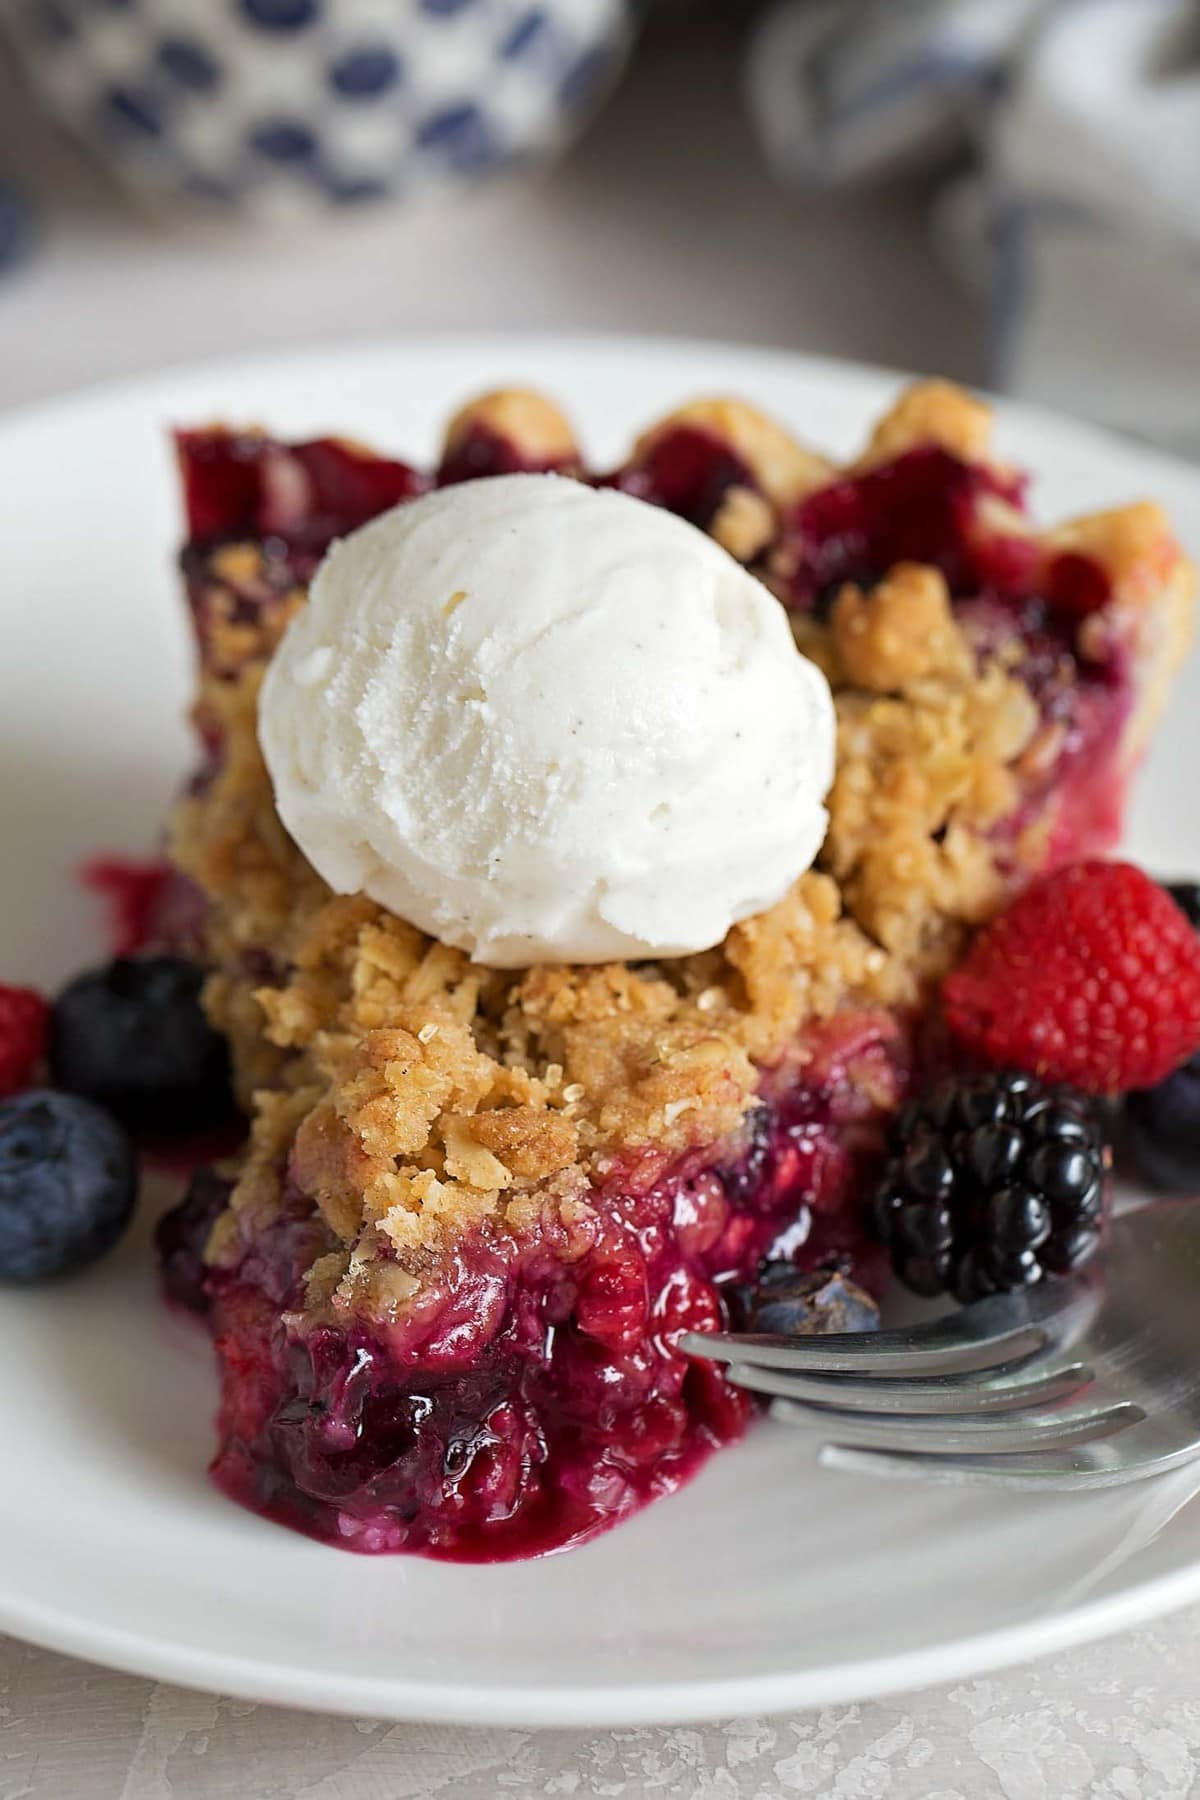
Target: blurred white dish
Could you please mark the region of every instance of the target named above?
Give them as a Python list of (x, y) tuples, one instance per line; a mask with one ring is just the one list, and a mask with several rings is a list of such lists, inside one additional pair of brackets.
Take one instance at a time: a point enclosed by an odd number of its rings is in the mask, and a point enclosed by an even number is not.
[[(236, 1508), (206, 1484), (213, 1386), (207, 1342), (160, 1307), (147, 1248), (148, 1223), (108, 1264), (64, 1288), (2, 1296), (0, 1359), (7, 1373), (4, 1482), (0, 1485), (0, 1629), (131, 1670), (258, 1699), (382, 1716), (561, 1727), (713, 1716), (841, 1701), (953, 1679), (1060, 1648), (1200, 1597), (1200, 1509), (1182, 1510), (1197, 1479), (1192, 1471), (1132, 1491), (1032, 1498), (901, 1488), (816, 1469), (804, 1437), (768, 1423), (716, 1459), (691, 1487), (581, 1550), (536, 1563), (466, 1566), (355, 1557), (307, 1541)], [(847, 450), (896, 385), (882, 372), (715, 345), (644, 341), (499, 339), (416, 342), (216, 365), (93, 391), (0, 420), (0, 476), (7, 560), (0, 792), (5, 978), (56, 980), (100, 948), (96, 919), (69, 872), (86, 851), (147, 851), (189, 752), (184, 720), (189, 646), (169, 563), (180, 525), (162, 428), (171, 420), (256, 417), (285, 432), (334, 427), (417, 456), (429, 452), (447, 408), (476, 389), (532, 379), (564, 399), (597, 459), (617, 455), (637, 427), (699, 390), (742, 392), (821, 445)], [(1200, 545), (1200, 498), (1192, 469), (1025, 408), (1001, 408), (1001, 450), (1041, 470), (1037, 501), (1046, 512), (1081, 510), (1149, 491), (1166, 501), (1193, 553)], [(1131, 848), (1155, 870), (1200, 870), (1200, 815), (1189, 772), (1196, 767), (1200, 666), (1194, 662), (1139, 788)]]
[(131, 191), (162, 201), (179, 199), (284, 218), (452, 185), (554, 153), (581, 127), (620, 69), (632, 34), (627, 0), (378, 0), (224, 0), (220, 5), (158, 0), (113, 6), (110, 0), (0, 0), (0, 26), (6, 23), (39, 101)]

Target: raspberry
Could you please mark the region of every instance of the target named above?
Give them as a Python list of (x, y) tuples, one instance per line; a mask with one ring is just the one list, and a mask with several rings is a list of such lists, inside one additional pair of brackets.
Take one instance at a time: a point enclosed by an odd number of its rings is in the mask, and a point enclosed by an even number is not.
[(1200, 938), (1176, 903), (1140, 870), (1126, 863), (1090, 861), (1060, 869), (1033, 885), (979, 935), (963, 964), (943, 983), (943, 1003), (948, 1027), (962, 1045), (994, 1064), (1014, 1066), (1097, 1095), (1155, 1086), (1200, 1048)]
[(49, 1011), (47, 1004), (37, 992), (28, 988), (0, 984), (0, 1096), (13, 1093), (29, 1084), (46, 1048)]

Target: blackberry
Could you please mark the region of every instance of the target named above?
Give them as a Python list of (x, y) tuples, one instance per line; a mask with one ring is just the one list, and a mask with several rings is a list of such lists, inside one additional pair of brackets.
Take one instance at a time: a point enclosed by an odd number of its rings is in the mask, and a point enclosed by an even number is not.
[(873, 1200), (873, 1225), (902, 1283), (926, 1298), (948, 1293), (965, 1303), (1075, 1269), (1089, 1258), (1099, 1243), (1111, 1153), (1098, 1120), (1081, 1095), (1045, 1085), (1025, 1073), (1011, 1072), (947, 1080), (904, 1105), (890, 1133), (890, 1158)]

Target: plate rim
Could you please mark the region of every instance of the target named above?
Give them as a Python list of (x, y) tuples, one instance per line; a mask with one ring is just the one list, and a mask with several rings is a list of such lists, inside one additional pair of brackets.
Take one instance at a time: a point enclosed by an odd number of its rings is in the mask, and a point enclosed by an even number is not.
[(289, 1664), (200, 1650), (131, 1632), (69, 1622), (51, 1611), (9, 1606), (0, 1596), (0, 1630), (46, 1649), (75, 1656), (123, 1673), (259, 1703), (346, 1716), (366, 1716), (395, 1722), (531, 1729), (595, 1729), (702, 1723), (862, 1702), (971, 1679), (1056, 1654), (1149, 1623), (1200, 1599), (1200, 1562), (1039, 1619), (880, 1658), (837, 1663), (826, 1668), (681, 1681), (546, 1687), (476, 1683), (465, 1689), (451, 1683), (353, 1675), (340, 1678)]
[[(855, 1702), (974, 1677), (1130, 1629), (1200, 1599), (1199, 1557), (1186, 1565), (1036, 1618), (879, 1657), (848, 1659), (822, 1667), (682, 1680), (594, 1682), (547, 1688), (527, 1683), (426, 1681), (394, 1676), (339, 1675), (290, 1661), (198, 1648), (180, 1640), (79, 1619), (58, 1608), (0, 1598), (0, 1630), (53, 1651), (84, 1658), (133, 1675), (265, 1703), (409, 1722), (529, 1728), (594, 1728), (692, 1722)], [(209, 382), (225, 384), (333, 360), (369, 364), (374, 358), (458, 354), (466, 363), (508, 353), (518, 368), (545, 356), (610, 357), (619, 350), (759, 369), (765, 378), (784, 365), (792, 378), (843, 379), (848, 387), (903, 383), (915, 374), (894, 367), (733, 340), (618, 331), (448, 331), (327, 341), (186, 360), (139, 373), (109, 377), (0, 409), (0, 441), (27, 428), (70, 428), (81, 412), (124, 404), (152, 405), (165, 386)], [(1102, 426), (977, 388), (1013, 428), (1048, 432), (1085, 453), (1118, 453), (1136, 460), (1148, 478), (1196, 480), (1196, 471), (1185, 460)]]
[(1013, 398), (983, 384), (896, 365), (820, 354), (786, 346), (666, 332), (589, 329), (584, 331), (517, 329), (494, 332), (447, 328), (400, 336), (378, 334), (347, 340), (319, 340), (167, 362), (137, 373), (106, 376), (0, 407), (0, 433), (55, 423), (55, 413), (150, 398), (164, 384), (195, 381), (232, 381), (263, 370), (277, 375), (293, 364), (299, 367), (333, 357), (369, 363), (374, 357), (398, 355), (415, 358), (452, 351), (468, 359), (512, 347), (514, 357), (569, 354), (586, 357), (624, 347), (639, 355), (661, 351), (665, 355), (736, 360), (767, 372), (782, 361), (796, 372), (895, 385), (942, 378), (980, 398), (995, 411), (999, 423), (1054, 433), (1086, 452), (1113, 449), (1170, 478), (1196, 480), (1196, 465), (1187, 459), (1115, 427), (1079, 417), (1021, 398)]

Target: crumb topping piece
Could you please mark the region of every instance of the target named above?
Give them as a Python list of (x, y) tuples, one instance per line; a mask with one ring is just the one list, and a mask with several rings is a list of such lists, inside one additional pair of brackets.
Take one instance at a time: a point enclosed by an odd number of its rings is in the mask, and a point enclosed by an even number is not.
[(832, 480), (835, 469), (824, 457), (797, 442), (783, 427), (763, 412), (739, 399), (714, 397), (698, 399), (670, 413), (636, 441), (633, 463), (644, 461), (659, 441), (677, 429), (694, 429), (708, 434), (726, 444), (751, 474), (759, 490), (776, 508), (786, 508)]

